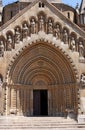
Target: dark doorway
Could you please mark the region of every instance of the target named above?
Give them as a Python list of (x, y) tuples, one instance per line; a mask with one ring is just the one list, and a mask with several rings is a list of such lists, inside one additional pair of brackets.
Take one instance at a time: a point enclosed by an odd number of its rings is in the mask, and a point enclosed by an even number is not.
[(48, 97), (47, 90), (33, 90), (33, 115), (36, 116), (44, 116), (48, 115)]

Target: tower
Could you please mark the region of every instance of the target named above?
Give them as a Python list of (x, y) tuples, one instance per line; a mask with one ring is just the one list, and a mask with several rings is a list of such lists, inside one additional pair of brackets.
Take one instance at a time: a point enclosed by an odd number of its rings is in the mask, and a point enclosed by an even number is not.
[(33, 2), (35, 0), (19, 0), (19, 2)]
[(61, 0), (48, 0), (49, 2), (54, 3), (61, 3)]
[(2, 22), (2, 10), (3, 12), (2, 0), (0, 0), (0, 26)]
[(83, 0), (81, 1), (80, 10), (80, 22), (83, 26), (85, 23), (85, 0)]

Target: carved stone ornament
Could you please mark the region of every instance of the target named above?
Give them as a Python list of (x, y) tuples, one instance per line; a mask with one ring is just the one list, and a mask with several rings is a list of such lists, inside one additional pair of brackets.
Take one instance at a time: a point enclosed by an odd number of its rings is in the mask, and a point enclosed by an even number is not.
[(28, 35), (28, 27), (26, 23), (24, 23), (22, 31), (23, 33), (23, 38), (26, 38)]
[(66, 29), (64, 29), (63, 34), (63, 40), (64, 44), (68, 44), (68, 33)]
[(53, 33), (53, 24), (51, 19), (49, 19), (48, 22), (48, 33), (51, 34)]
[(0, 57), (3, 57), (4, 53), (4, 45), (3, 41), (0, 41)]
[(60, 28), (61, 27), (57, 24), (54, 30), (54, 34), (56, 38), (56, 39), (60, 39), (61, 35)]
[(21, 36), (19, 27), (17, 27), (15, 31), (15, 43), (19, 43), (21, 39)]
[(30, 29), (32, 34), (35, 34), (36, 32), (36, 23), (34, 18), (32, 18), (30, 24), (30, 28), (32, 29)]
[(45, 31), (44, 28), (44, 17), (41, 15), (39, 18), (39, 31)]
[(71, 50), (73, 51), (76, 51), (76, 43), (74, 37), (71, 38), (71, 44), (70, 42), (71, 46)]
[(84, 58), (84, 49), (83, 42), (80, 41), (79, 44), (79, 56), (80, 58)]
[(85, 74), (81, 74), (81, 80), (80, 78), (81, 87), (85, 87)]
[(12, 36), (10, 35), (8, 35), (7, 40), (7, 50), (10, 51), (11, 51), (13, 47), (13, 43)]

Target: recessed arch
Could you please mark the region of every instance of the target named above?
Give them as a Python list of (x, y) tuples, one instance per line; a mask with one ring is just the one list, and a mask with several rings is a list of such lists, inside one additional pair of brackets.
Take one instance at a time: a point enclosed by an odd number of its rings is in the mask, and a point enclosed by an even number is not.
[[(73, 63), (69, 56), (63, 51), (60, 47), (52, 45), (52, 43), (42, 39), (40, 39), (33, 42), (29, 46), (29, 44), (19, 51), (19, 53), (14, 57), (14, 61), (11, 64), (8, 70), (7, 78), (8, 82), (8, 86), (9, 86), (11, 90), (16, 89), (16, 91), (19, 91), (20, 90), (19, 94), (20, 102), (24, 102), (21, 104), (22, 106), (22, 110), (23, 114), (25, 110), (27, 116), (27, 111), (24, 109), (28, 109), (22, 105), (25, 101), (26, 104), (27, 99), (22, 99), (24, 95), (24, 92), (28, 97), (28, 92), (30, 97), (30, 92), (34, 93), (34, 90), (40, 90), (40, 91), (44, 90), (48, 93), (52, 95), (51, 96), (49, 100), (51, 100), (51, 102), (54, 102), (53, 98), (54, 99), (55, 98), (55, 105), (51, 113), (50, 108), (49, 109), (49, 115), (52, 114), (54, 109), (58, 109), (58, 113), (66, 114), (65, 113), (65, 109), (72, 109), (74, 112), (74, 114), (77, 114), (78, 110), (77, 104), (78, 106), (77, 92), (78, 88), (77, 83), (77, 73), (76, 71)], [(58, 98), (59, 100), (62, 94), (62, 100), (59, 101)], [(29, 105), (31, 105), (27, 103), (27, 107)], [(29, 102), (32, 102), (33, 104), (33, 100)], [(30, 113), (30, 115), (32, 114), (33, 116), (33, 113)], [(30, 98), (29, 96), (29, 100), (31, 100)], [(62, 109), (61, 111), (61, 107), (62, 105)], [(75, 96), (74, 94), (75, 91)]]
[(75, 32), (71, 32), (70, 37), (75, 37), (73, 38), (77, 39), (77, 36)]
[(42, 11), (40, 11), (37, 15), (38, 17), (42, 15), (42, 16), (46, 18), (46, 13)]
[(64, 26), (63, 29), (63, 33), (65, 29), (66, 30), (69, 36), (70, 29), (69, 31), (68, 27)]
[(11, 30), (7, 31), (6, 34), (7, 36), (10, 35), (13, 37), (14, 34), (13, 33)]
[[(60, 66), (60, 64), (63, 64), (64, 67), (64, 69), (63, 68), (60, 68), (64, 74), (66, 70), (67, 74), (71, 72), (72, 73), (70, 69), (71, 66), (68, 65), (67, 63), (63, 63), (66, 62), (66, 59), (64, 59), (65, 61), (63, 62), (63, 58), (62, 55), (60, 57), (59, 54), (56, 55), (56, 58), (57, 58), (55, 63), (56, 65), (55, 65), (57, 69), (57, 65)], [(48, 51), (50, 55), (51, 53), (54, 53), (49, 57), (49, 63), (51, 61), (54, 64), (54, 60), (52, 60), (54, 54), (55, 55), (57, 50), (54, 51), (54, 52), (52, 52), (53, 51), (52, 48), (50, 50), (48, 49)], [(33, 51), (35, 51), (35, 53), (37, 53), (37, 48), (39, 46), (39, 44), (36, 44), (32, 46), (32, 45), (29, 47), (30, 48), (30, 51), (33, 48), (35, 49)], [(46, 48), (46, 44), (40, 43), (42, 47), (41, 47), (41, 51)], [(24, 56), (23, 52), (22, 55), (20, 57), (22, 57), (22, 58), (20, 59), (20, 65), (22, 62), (23, 61), (23, 56)], [(71, 80), (74, 80), (75, 81), (75, 78), (73, 79), (74, 76), (70, 77), (70, 75), (68, 75), (68, 78), (70, 79), (70, 78), (72, 78)], [(45, 54), (47, 50), (46, 49), (44, 54), (41, 54), (42, 56), (46, 56), (46, 54)], [(27, 48), (25, 52), (27, 53), (25, 55), (27, 55), (28, 54), (28, 49)], [(30, 56), (31, 56), (31, 51), (29, 52)], [(26, 56), (27, 58), (25, 58), (25, 60), (29, 60), (27, 59), (28, 57)], [(47, 47), (51, 48), (47, 44)], [(13, 73), (15, 73), (16, 70), (15, 69)], [(31, 57), (32, 60), (34, 56)], [(23, 67), (23, 65), (22, 66), (23, 68), (26, 66), (24, 65), (24, 67)], [(38, 54), (36, 54), (36, 57)], [(16, 65), (16, 68), (18, 65)], [(59, 52), (57, 52), (58, 54)], [(31, 60), (31, 62), (33, 61)], [(59, 63), (59, 61), (61, 62)], [(66, 75), (64, 77), (66, 77)], [(25, 63), (26, 64), (27, 62)], [(30, 60), (30, 58), (29, 59)], [(65, 69), (67, 69), (65, 70)], [(14, 77), (12, 76), (12, 77)], [(69, 80), (71, 82), (71, 81)], [(59, 50), (58, 51), (59, 51)], [(27, 52), (26, 51), (27, 51)], [(68, 62), (68, 61), (67, 61)], [(58, 69), (59, 70), (59, 69)], [(18, 70), (19, 71), (19, 70)], [(13, 74), (12, 74), (13, 75)], [(17, 78), (16, 78), (17, 79)]]
[(22, 30), (20, 25), (16, 25), (18, 26), (15, 26), (14, 30), (16, 31), (17, 27), (21, 33), (21, 29)]

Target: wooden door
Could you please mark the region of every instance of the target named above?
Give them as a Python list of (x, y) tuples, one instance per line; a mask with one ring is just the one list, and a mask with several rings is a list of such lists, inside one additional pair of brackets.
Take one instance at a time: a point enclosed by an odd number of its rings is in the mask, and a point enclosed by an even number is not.
[(33, 115), (35, 116), (40, 115), (40, 91), (38, 90), (34, 90), (33, 93)]

